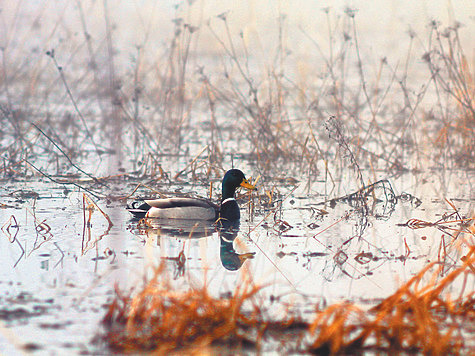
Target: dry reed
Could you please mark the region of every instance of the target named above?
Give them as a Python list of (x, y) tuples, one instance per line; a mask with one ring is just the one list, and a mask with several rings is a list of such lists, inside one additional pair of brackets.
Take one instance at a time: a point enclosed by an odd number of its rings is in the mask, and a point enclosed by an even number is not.
[[(298, 318), (284, 318), (280, 320), (265, 320), (265, 310), (252, 302), (260, 289), (247, 284), (237, 288), (229, 299), (217, 299), (211, 296), (205, 287), (181, 292), (169, 290), (170, 286), (165, 280), (163, 266), (157, 269), (153, 278), (134, 296), (125, 296), (118, 292), (104, 319), (107, 331), (103, 338), (112, 349), (123, 352), (151, 351), (163, 353), (187, 349), (201, 350), (217, 343), (231, 344), (237, 350), (244, 346), (259, 348), (262, 337), (278, 337), (286, 333), (294, 334), (299, 343), (294, 351), (322, 354), (342, 354), (358, 353), (369, 350), (393, 353), (405, 352), (409, 353), (418, 352), (435, 355), (450, 354), (461, 354), (471, 347), (463, 333), (464, 327), (470, 330), (475, 322), (475, 293), (462, 290), (456, 299), (442, 293), (458, 278), (471, 275), (475, 259), (475, 247), (463, 259), (463, 264), (435, 283), (434, 279), (440, 271), (435, 268), (436, 263), (430, 263), (393, 294), (368, 311), (350, 302), (333, 304), (321, 310), (317, 307), (314, 322), (307, 323)], [(423, 285), (422, 281), (434, 268), (433, 281)], [(247, 302), (251, 307), (244, 308)]]
[(163, 266), (157, 269), (153, 277), (138, 294), (133, 297), (120, 295), (119, 291), (104, 320), (108, 330), (105, 339), (113, 349), (123, 352), (128, 352), (140, 350), (153, 350), (159, 353), (164, 353), (174, 350), (190, 347), (205, 347), (217, 342), (235, 345), (255, 345), (255, 340), (248, 335), (249, 330), (253, 331), (259, 329), (261, 312), (258, 306), (252, 303), (248, 312), (245, 311), (244, 304), (250, 301), (259, 289), (248, 284), (238, 287), (229, 299), (216, 299), (209, 294), (206, 287), (180, 292), (171, 290), (169, 284), (163, 279)]

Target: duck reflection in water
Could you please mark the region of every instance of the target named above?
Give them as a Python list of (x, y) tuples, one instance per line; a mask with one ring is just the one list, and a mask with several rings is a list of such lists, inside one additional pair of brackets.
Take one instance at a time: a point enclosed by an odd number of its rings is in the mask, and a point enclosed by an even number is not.
[(239, 254), (234, 248), (233, 243), (239, 233), (240, 225), (240, 220), (229, 221), (221, 218), (216, 225), (208, 222), (188, 220), (147, 219), (146, 224), (142, 223), (141, 227), (142, 233), (150, 237), (154, 236), (156, 237), (163, 234), (182, 239), (197, 239), (211, 236), (217, 229), (220, 240), (220, 256), (221, 262), (224, 268), (230, 271), (235, 271), (241, 268), (246, 260), (254, 258), (255, 252)]
[(224, 268), (231, 271), (235, 271), (242, 267), (243, 263), (248, 259), (254, 258), (255, 252), (239, 254), (234, 248), (233, 243), (238, 234), (240, 225), (240, 221), (236, 220), (232, 221), (221, 219), (219, 222), (219, 231), (218, 229), (220, 240), (220, 256), (221, 262)]

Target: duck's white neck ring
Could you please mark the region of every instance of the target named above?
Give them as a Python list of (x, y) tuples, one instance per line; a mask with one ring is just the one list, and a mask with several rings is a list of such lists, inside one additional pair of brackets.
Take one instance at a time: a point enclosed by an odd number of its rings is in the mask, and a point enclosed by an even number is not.
[(223, 200), (221, 204), (223, 205), (224, 204), (230, 201), (234, 201), (237, 199), (233, 198), (228, 198), (224, 200)]

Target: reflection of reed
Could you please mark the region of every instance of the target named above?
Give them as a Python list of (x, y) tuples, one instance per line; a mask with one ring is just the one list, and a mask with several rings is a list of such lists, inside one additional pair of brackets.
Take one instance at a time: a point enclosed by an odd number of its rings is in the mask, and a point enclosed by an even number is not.
[[(333, 226), (346, 220), (352, 216), (355, 222), (353, 227), (354, 231), (351, 236), (347, 237), (334, 251), (333, 260), (326, 260), (322, 275), (328, 281), (333, 280), (337, 269), (346, 276), (352, 279), (356, 279), (365, 278), (390, 258), (381, 249), (377, 249), (386, 256), (381, 258), (369, 252), (361, 251), (353, 258), (359, 265), (350, 262), (348, 250), (352, 241), (357, 240), (358, 246), (364, 240), (363, 237), (366, 230), (370, 223), (369, 218), (371, 216), (379, 220), (388, 220), (395, 210), (398, 199), (394, 192), (393, 188), (388, 180), (381, 180), (372, 184), (364, 186), (356, 192), (319, 204), (329, 204), (333, 208), (340, 202), (350, 205), (354, 209), (328, 227), (315, 234), (313, 238), (318, 241), (315, 237)], [(361, 270), (360, 266), (366, 265), (370, 262), (380, 261), (379, 266), (373, 266), (369, 269)], [(406, 243), (406, 256), (403, 258), (407, 258), (410, 253)]]
[(13, 268), (15, 268), (21, 259), (25, 254), (25, 250), (19, 241), (18, 242), (17, 236), (19, 232), (19, 226), (15, 216), (11, 215), (9, 219), (5, 222), (1, 229), (4, 234), (8, 239), (10, 243), (12, 243), (16, 242), (19, 247), (20, 247), (21, 253), (14, 265)]
[[(112, 221), (109, 217), (93, 200), (83, 193), (83, 230), (82, 241), (81, 254), (84, 255), (90, 250), (96, 246), (97, 242), (101, 240), (104, 236), (108, 235), (113, 225)], [(108, 225), (105, 231), (93, 241), (91, 229), (92, 223), (92, 215), (96, 209), (98, 210), (108, 223)]]
[[(462, 216), (454, 204), (450, 201), (446, 199), (446, 201), (454, 211), (450, 213), (444, 213), (440, 219), (434, 222), (430, 222), (413, 218), (402, 224), (397, 224), (398, 226), (407, 227), (413, 230), (416, 230), (430, 227), (439, 230), (442, 234), (440, 239), (437, 258), (442, 267), (442, 271), (446, 273), (457, 265), (453, 262), (461, 258), (463, 262), (465, 258), (461, 256), (464, 250), (463, 246), (467, 246), (472, 249), (469, 254), (473, 253), (473, 240), (465, 239), (462, 235), (466, 234), (473, 237), (474, 233), (473, 226), (474, 228), (475, 215), (470, 218)], [(473, 272), (473, 267), (471, 267)]]
[(170, 260), (175, 262), (175, 266), (174, 264), (175, 269), (173, 279), (175, 280), (179, 278), (184, 276), (186, 269), (186, 257), (184, 251), (185, 247), (185, 243), (183, 243), (183, 245), (182, 249), (178, 255), (177, 257), (162, 257), (163, 259)]

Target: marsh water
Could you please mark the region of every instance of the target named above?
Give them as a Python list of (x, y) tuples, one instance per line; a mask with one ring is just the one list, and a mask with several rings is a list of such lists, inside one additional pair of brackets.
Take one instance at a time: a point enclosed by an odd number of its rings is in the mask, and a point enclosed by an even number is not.
[[(269, 320), (291, 314), (310, 321), (317, 307), (347, 300), (368, 308), (393, 293), (431, 261), (441, 266), (438, 276), (426, 275), (427, 284), (456, 268), (473, 245), (473, 234), (460, 239), (460, 222), (473, 218), (475, 173), (473, 146), (473, 86), (468, 89), (468, 100), (464, 101), (462, 85), (451, 92), (437, 76), (438, 70), (423, 72), (425, 52), (435, 53), (432, 41), (423, 42), (429, 28), (427, 13), (413, 26), (423, 33), (417, 37), (412, 31), (374, 31), (373, 9), (361, 3), (360, 48), (357, 43), (353, 11), (318, 9), (303, 1), (309, 12), (265, 7), (263, 19), (275, 27), (273, 32), (255, 19), (260, 7), (250, 1), (249, 20), (242, 33), (239, 17), (243, 9), (226, 4), (213, 9), (192, 2), (169, 6), (140, 2), (134, 23), (128, 6), (98, 8), (97, 2), (79, 2), (72, 8), (66, 3), (59, 9), (31, 1), (31, 7), (8, 5), (2, 13), (7, 24), (2, 46), (4, 74), (0, 96), (1, 119), (0, 224), (0, 353), (7, 355), (34, 352), (40, 354), (105, 354), (111, 352), (101, 338), (103, 318), (116, 293), (135, 293), (162, 263), (175, 290), (206, 286), (212, 296), (225, 298), (246, 281), (263, 287), (258, 296)], [(258, 190), (237, 194), (242, 216), (237, 232), (223, 240), (212, 221), (135, 220), (125, 209), (129, 203), (153, 196), (197, 196), (219, 201), (222, 174), (232, 167), (241, 169)], [(443, 293), (456, 296), (475, 290), (473, 274), (455, 282)], [(460, 36), (463, 45), (469, 44), (474, 22), (457, 5), (448, 16), (461, 15), (466, 22)], [(382, 27), (396, 29), (414, 19), (389, 0), (398, 15)], [(314, 27), (312, 13), (331, 24), (327, 41)], [(268, 47), (278, 47), (272, 70), (268, 70)], [(268, 36), (285, 37), (288, 30), (287, 44), (267, 41)], [(229, 20), (229, 38), (219, 26)], [(203, 12), (208, 10), (212, 23), (204, 21)], [(277, 351), (275, 344), (264, 347), (264, 351)], [(101, 29), (91, 37), (86, 28)], [(459, 69), (471, 65), (470, 56)], [(149, 36), (162, 40), (148, 43)]]
[[(368, 195), (370, 210), (362, 217), (347, 196), (355, 192), (339, 188), (342, 199), (329, 202), (325, 195), (325, 182), (316, 177), (311, 184), (293, 177), (267, 177), (275, 186), (273, 202), (266, 196), (255, 199), (251, 210), (248, 198), (244, 197), (241, 223), (231, 251), (237, 254), (255, 252), (255, 256), (230, 270), (221, 256), (221, 241), (213, 225), (201, 223), (201, 229), (182, 222), (160, 221), (144, 227), (125, 210), (125, 202), (105, 198), (97, 203), (109, 217), (113, 226), (96, 209), (90, 219), (83, 205), (83, 193), (37, 178), (5, 182), (2, 198), (5, 206), (0, 210), (3, 236), (1, 240), (1, 287), (2, 349), (5, 354), (17, 352), (19, 347), (59, 354), (65, 350), (90, 353), (100, 352), (100, 346), (91, 343), (91, 338), (99, 332), (106, 305), (114, 296), (116, 286), (125, 291), (142, 283), (147, 271), (163, 262), (177, 286), (206, 284), (213, 295), (226, 297), (240, 283), (250, 278), (257, 284), (267, 286), (262, 290), (266, 302), (276, 317), (290, 305), (293, 313), (310, 316), (316, 304), (350, 300), (366, 305), (371, 305), (394, 292), (400, 285), (419, 271), (427, 262), (437, 260), (444, 242), (451, 247), (451, 236), (433, 228), (414, 230), (399, 225), (413, 218), (433, 222), (454, 211), (444, 199), (449, 199), (462, 212), (469, 209), (474, 197), (470, 183), (474, 178), (463, 171), (434, 171), (429, 173), (407, 174), (380, 182)], [(175, 184), (155, 184), (154, 188), (162, 192), (178, 192), (206, 196), (208, 187), (197, 179)], [(133, 191), (138, 180), (123, 175), (107, 182), (115, 198), (125, 197)], [(447, 254), (446, 266), (448, 271), (457, 263), (464, 248), (458, 248)], [(252, 174), (252, 164), (245, 162), (243, 169)], [(184, 264), (177, 263), (181, 251), (185, 258)], [(450, 293), (456, 294), (460, 285), (454, 285)], [(279, 204), (280, 209), (270, 210)]]

